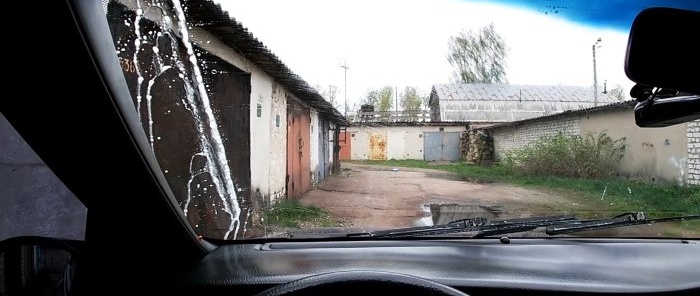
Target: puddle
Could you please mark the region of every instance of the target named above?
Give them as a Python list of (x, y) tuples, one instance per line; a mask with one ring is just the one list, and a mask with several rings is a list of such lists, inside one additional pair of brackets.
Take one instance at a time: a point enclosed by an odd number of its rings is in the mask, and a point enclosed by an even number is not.
[(468, 205), (452, 204), (427, 204), (422, 206), (424, 213), (424, 217), (419, 219), (416, 223), (419, 226), (430, 226), (438, 224), (444, 224), (456, 220), (469, 218), (482, 217), (486, 218), (490, 220), (498, 219), (500, 215), (503, 211), (501, 206)]
[(430, 178), (446, 180), (457, 181), (464, 181), (464, 178), (456, 174), (444, 173), (425, 173), (425, 177)]

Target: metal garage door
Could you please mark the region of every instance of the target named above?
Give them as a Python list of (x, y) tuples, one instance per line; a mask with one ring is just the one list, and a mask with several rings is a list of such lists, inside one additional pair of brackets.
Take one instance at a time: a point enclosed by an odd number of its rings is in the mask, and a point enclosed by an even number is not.
[(459, 151), (459, 132), (426, 132), (424, 135), (424, 160), (429, 161), (454, 161), (458, 160), (460, 156)]

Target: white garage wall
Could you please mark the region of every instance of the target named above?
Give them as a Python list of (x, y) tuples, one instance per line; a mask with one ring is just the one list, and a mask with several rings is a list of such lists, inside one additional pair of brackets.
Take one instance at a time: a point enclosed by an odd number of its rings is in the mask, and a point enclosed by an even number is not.
[(273, 83), (272, 99), (271, 118), (270, 133), (271, 137), (270, 142), (270, 165), (268, 173), (268, 179), (269, 189), (268, 193), (271, 201), (286, 197), (286, 171), (287, 159), (286, 155), (287, 143), (287, 109), (286, 90), (277, 83)]
[(319, 143), (319, 129), (322, 127), (319, 123), (319, 119), (318, 112), (312, 109), (311, 108), (310, 117), (310, 154), (310, 158), (311, 180), (314, 185), (318, 180), (318, 176), (317, 172), (319, 168), (319, 151), (318, 147)]
[(358, 129), (352, 130), (348, 127), (348, 131), (351, 143), (351, 160), (367, 160), (369, 153), (369, 132), (364, 129), (356, 130)]
[(354, 126), (347, 129), (351, 137), (351, 160), (367, 160), (369, 153), (369, 137), (370, 133), (383, 132), (387, 133), (387, 159), (395, 159), (399, 160), (408, 159), (413, 159), (424, 160), (423, 150), (424, 144), (423, 133), (428, 132), (439, 132), (441, 127), (444, 132), (459, 132), (466, 131), (466, 126), (386, 126), (380, 127)]

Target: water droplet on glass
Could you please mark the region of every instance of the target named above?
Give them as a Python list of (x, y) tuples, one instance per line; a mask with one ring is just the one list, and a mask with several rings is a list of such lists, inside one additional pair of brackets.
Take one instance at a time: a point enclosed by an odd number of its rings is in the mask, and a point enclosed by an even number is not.
[(136, 14), (140, 16), (141, 14), (142, 16), (143, 10), (139, 8), (139, 9), (136, 10)]
[(168, 173), (168, 170), (164, 170), (164, 173)]
[(209, 44), (210, 42), (210, 40), (207, 40), (206, 43)]
[(159, 51), (158, 47), (154, 46), (153, 48), (153, 52), (157, 54)]
[(184, 79), (184, 75), (181, 73), (180, 72), (179, 77)]
[(161, 140), (161, 137), (157, 137), (157, 140)]

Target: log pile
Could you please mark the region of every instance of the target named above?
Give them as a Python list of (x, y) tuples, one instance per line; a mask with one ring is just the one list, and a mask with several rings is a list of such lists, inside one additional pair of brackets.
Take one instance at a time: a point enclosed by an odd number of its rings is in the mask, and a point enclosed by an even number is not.
[(467, 162), (479, 164), (492, 162), (494, 154), (493, 139), (485, 130), (471, 129), (470, 130), (463, 132), (460, 138), (460, 154)]

